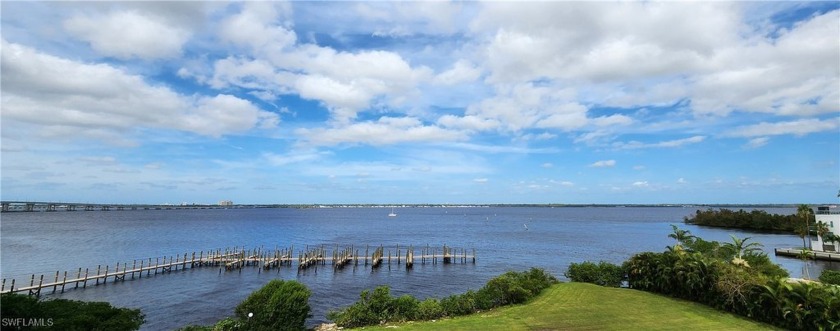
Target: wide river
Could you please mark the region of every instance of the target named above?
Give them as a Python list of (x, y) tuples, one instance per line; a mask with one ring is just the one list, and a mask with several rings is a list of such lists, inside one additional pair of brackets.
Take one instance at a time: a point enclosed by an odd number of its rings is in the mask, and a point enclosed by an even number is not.
[[(391, 209), (373, 208), (258, 209), (20, 212), (3, 213), (0, 222), (0, 276), (27, 283), (32, 274), (45, 275), (45, 280), (53, 280), (56, 271), (75, 273), (77, 269), (131, 261), (236, 246), (273, 248), (294, 246), (296, 251), (308, 245), (342, 246), (379, 246), (450, 246), (477, 251), (477, 264), (419, 264), (411, 272), (395, 264), (375, 270), (362, 266), (335, 271), (328, 267), (298, 272), (293, 266), (262, 273), (250, 267), (240, 272), (220, 272), (218, 267), (199, 268), (101, 286), (95, 286), (47, 296), (90, 301), (107, 301), (116, 306), (139, 308), (146, 314), (145, 330), (168, 330), (191, 324), (208, 325), (233, 314), (234, 307), (255, 290), (274, 278), (297, 279), (313, 290), (310, 302), (313, 310), (309, 325), (325, 322), (327, 311), (354, 303), (362, 290), (388, 284), (395, 295), (412, 294), (420, 298), (445, 296), (479, 288), (489, 279), (506, 271), (542, 267), (561, 279), (569, 264), (588, 260), (620, 263), (636, 253), (647, 251), (661, 252), (675, 241), (666, 236), (672, 231), (670, 225), (675, 224), (707, 240), (730, 241), (730, 236), (749, 237), (760, 243), (773, 261), (779, 263), (795, 277), (801, 277), (805, 266), (801, 260), (773, 256), (773, 248), (800, 247), (803, 241), (795, 235), (751, 233), (683, 224), (683, 218), (694, 213), (697, 207), (563, 207), (417, 208), (395, 208), (398, 217), (387, 217)], [(807, 264), (809, 274), (816, 278), (823, 269), (840, 270), (840, 263), (812, 262)], [(770, 213), (793, 214), (795, 209), (766, 209)]]

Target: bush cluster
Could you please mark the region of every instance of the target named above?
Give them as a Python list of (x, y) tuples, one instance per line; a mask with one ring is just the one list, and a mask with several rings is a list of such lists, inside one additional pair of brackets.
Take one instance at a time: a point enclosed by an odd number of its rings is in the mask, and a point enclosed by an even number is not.
[(275, 279), (250, 295), (235, 308), (235, 317), (228, 317), (211, 326), (198, 326), (192, 325), (179, 329), (183, 331), (220, 331), (243, 330), (306, 330), (305, 321), (310, 315), (310, 306), (308, 302), (311, 292), (306, 286), (299, 282), (290, 280), (286, 281)]
[(390, 296), (390, 289), (386, 286), (379, 286), (371, 292), (366, 290), (360, 294), (360, 299), (355, 303), (343, 309), (329, 313), (327, 317), (341, 327), (357, 327), (412, 320), (427, 320), (471, 314), (476, 312), (506, 305), (523, 303), (539, 294), (543, 290), (556, 283), (557, 279), (541, 269), (533, 268), (528, 271), (522, 272), (508, 272), (490, 280), (486, 285), (477, 291), (468, 291), (462, 294), (449, 296), (442, 299), (430, 298), (421, 301), (409, 295), (394, 297)]
[(597, 264), (587, 261), (580, 263), (571, 263), (567, 271), (564, 275), (574, 282), (582, 282), (591, 283), (603, 286), (612, 287), (620, 287), (624, 278), (624, 271), (621, 266), (602, 261)]
[[(786, 271), (770, 261), (766, 254), (752, 248), (755, 244), (746, 244), (749, 238), (739, 239), (734, 236), (732, 244), (706, 241), (674, 227), (674, 235), (669, 237), (678, 239), (679, 244), (662, 253), (646, 252), (634, 255), (619, 267), (602, 262), (598, 264), (588, 262), (571, 264), (566, 274), (571, 280), (613, 286), (623, 277), (630, 288), (658, 293), (705, 304), (715, 308), (744, 316), (788, 329), (801, 330), (840, 330), (840, 287), (829, 284), (840, 282), (840, 272), (830, 271), (823, 272), (820, 283), (790, 281)], [(722, 210), (722, 214), (737, 218), (767, 214), (762, 212), (745, 213)], [(698, 211), (698, 215), (705, 218), (708, 214)]]
[[(37, 319), (42, 326), (28, 326), (24, 329), (41, 330), (138, 330), (145, 320), (145, 316), (139, 309), (117, 308), (106, 302), (87, 302), (63, 299), (43, 300), (30, 296), (18, 294), (3, 294), (0, 298), (0, 316), (11, 319), (22, 318), (28, 320)], [(2, 328), (6, 330), (6, 325)]]
[(840, 328), (840, 288), (819, 283), (793, 282), (777, 275), (778, 270), (768, 267), (755, 269), (747, 266), (733, 264), (731, 261), (695, 252), (674, 250), (661, 253), (646, 252), (635, 255), (622, 265), (626, 273), (629, 287), (636, 289), (664, 294), (705, 304), (723, 310), (788, 329), (805, 330), (832, 330)]
[(746, 229), (765, 231), (770, 231), (794, 233), (797, 225), (803, 221), (795, 215), (789, 215), (771, 214), (762, 210), (755, 210), (748, 212), (742, 209), (735, 211), (728, 209), (722, 208), (718, 210), (710, 209), (703, 211), (698, 209), (693, 217), (685, 217), (684, 223), (708, 226), (723, 227)]
[(820, 276), (819, 275), (819, 279), (822, 283), (836, 285), (840, 285), (840, 271), (828, 270), (823, 270)]

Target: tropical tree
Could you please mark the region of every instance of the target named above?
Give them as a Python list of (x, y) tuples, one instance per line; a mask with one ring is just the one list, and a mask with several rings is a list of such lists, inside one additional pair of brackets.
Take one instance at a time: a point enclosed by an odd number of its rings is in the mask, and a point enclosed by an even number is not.
[(808, 244), (806, 244), (805, 237), (808, 236), (808, 242), (810, 242), (810, 221), (813, 217), (813, 210), (806, 204), (800, 204), (797, 208), (796, 216), (804, 222), (799, 224), (796, 228), (797, 233), (803, 240), (803, 248), (808, 248)]
[(734, 253), (735, 257), (739, 259), (742, 259), (744, 253), (748, 253), (761, 250), (762, 244), (755, 242), (747, 243), (752, 237), (747, 237), (740, 239), (733, 235), (729, 235), (732, 239), (732, 243), (726, 243), (722, 246)]
[[(838, 236), (830, 232), (827, 232), (823, 237), (823, 243), (830, 243), (833, 245), (835, 242), (840, 241), (840, 236)], [(835, 250), (837, 249), (835, 245)]]
[[(829, 229), (827, 224), (821, 221), (820, 221), (818, 222), (817, 222), (815, 227), (818, 236), (821, 240), (821, 242), (825, 243), (826, 239), (825, 237), (827, 233), (829, 233), (830, 229)], [(822, 248), (819, 249), (822, 250)]]
[(676, 240), (678, 245), (687, 244), (691, 240), (697, 237), (691, 234), (689, 230), (685, 230), (679, 229), (675, 224), (671, 224), (672, 229), (672, 233), (668, 235), (668, 237)]

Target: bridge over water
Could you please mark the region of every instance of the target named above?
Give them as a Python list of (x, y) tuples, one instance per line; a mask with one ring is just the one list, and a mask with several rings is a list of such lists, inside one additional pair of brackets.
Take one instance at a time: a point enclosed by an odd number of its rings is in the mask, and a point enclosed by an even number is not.
[(125, 210), (172, 210), (195, 209), (220, 209), (243, 208), (267, 208), (278, 207), (271, 205), (213, 205), (191, 204), (187, 205), (157, 204), (114, 204), (92, 203), (66, 202), (49, 202), (27, 201), (0, 201), (2, 208), (2, 212), (43, 212), (66, 211), (107, 211), (116, 210), (120, 211)]

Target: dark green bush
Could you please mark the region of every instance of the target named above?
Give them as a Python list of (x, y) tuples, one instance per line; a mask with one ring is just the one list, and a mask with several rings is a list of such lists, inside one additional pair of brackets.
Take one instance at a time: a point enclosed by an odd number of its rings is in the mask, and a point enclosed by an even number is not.
[(409, 295), (404, 295), (398, 298), (391, 297), (387, 286), (377, 287), (373, 292), (365, 291), (361, 293), (359, 301), (341, 310), (329, 312), (327, 317), (341, 327), (357, 327), (380, 324), (395, 321), (420, 320), (429, 320), (447, 316), (451, 317), (471, 314), (481, 310), (494, 308), (504, 305), (522, 303), (537, 295), (544, 289), (556, 283), (557, 279), (541, 269), (533, 268), (525, 272), (509, 272), (492, 279), (478, 291), (468, 291), (459, 295), (452, 295), (439, 300), (432, 298), (420, 301)]
[(567, 271), (564, 275), (571, 280), (575, 282), (582, 282), (591, 283), (603, 286), (616, 287), (620, 287), (624, 277), (624, 271), (622, 267), (617, 265), (602, 261), (597, 264), (587, 261), (580, 263), (571, 263)]
[(348, 307), (342, 310), (329, 312), (327, 317), (331, 320), (335, 321), (337, 325), (344, 327), (358, 327), (372, 325), (376, 325), (388, 321), (396, 310), (393, 306), (392, 302), (396, 300), (390, 296), (390, 290), (388, 286), (379, 286), (372, 292), (366, 290), (361, 292), (359, 301)]
[(389, 319), (389, 321), (409, 321), (418, 319), (418, 312), (420, 301), (410, 295), (403, 295), (391, 302), (392, 309), (392, 315)]
[(457, 316), (461, 316), (471, 314), (478, 310), (476, 299), (476, 292), (472, 291), (468, 291), (459, 295), (452, 295), (441, 299), (441, 305), (444, 315), (452, 317)]
[(37, 330), (41, 329), (64, 330), (138, 330), (145, 320), (144, 316), (139, 309), (117, 308), (106, 302), (87, 302), (63, 299), (47, 300), (40, 300), (34, 297), (17, 294), (3, 294), (0, 298), (0, 314), (5, 318), (14, 319), (18, 318), (35, 319), (44, 327), (33, 327), (28, 329)]
[[(632, 288), (658, 293), (699, 302), (719, 309), (792, 330), (840, 330), (840, 287), (818, 283), (797, 282), (788, 279), (786, 271), (771, 263), (764, 254), (746, 254), (742, 257), (750, 264), (733, 263), (731, 253), (723, 254), (716, 248), (705, 253), (672, 249), (662, 253), (647, 252), (634, 255), (623, 264), (628, 280), (628, 285)], [(705, 247), (717, 247), (722, 245), (711, 243)]]
[(823, 270), (820, 276), (819, 275), (819, 280), (823, 283), (827, 284), (840, 285), (840, 271), (828, 270)]
[(492, 279), (482, 288), (478, 292), (478, 296), (482, 299), (480, 308), (487, 309), (512, 304), (524, 303), (532, 294), (521, 285), (523, 285), (519, 280), (519, 274), (513, 272), (509, 272)]
[[(246, 328), (250, 330), (305, 330), (305, 321), (310, 315), (310, 307), (308, 302), (311, 292), (306, 286), (299, 282), (291, 280), (285, 281), (276, 279), (271, 281), (260, 289), (256, 291), (236, 307), (235, 313), (237, 318), (245, 323)], [(249, 317), (249, 313), (254, 315)]]
[(441, 305), (440, 300), (433, 298), (428, 298), (428, 299), (421, 301), (418, 306), (417, 315), (417, 320), (430, 320), (437, 319), (443, 316), (443, 309)]

